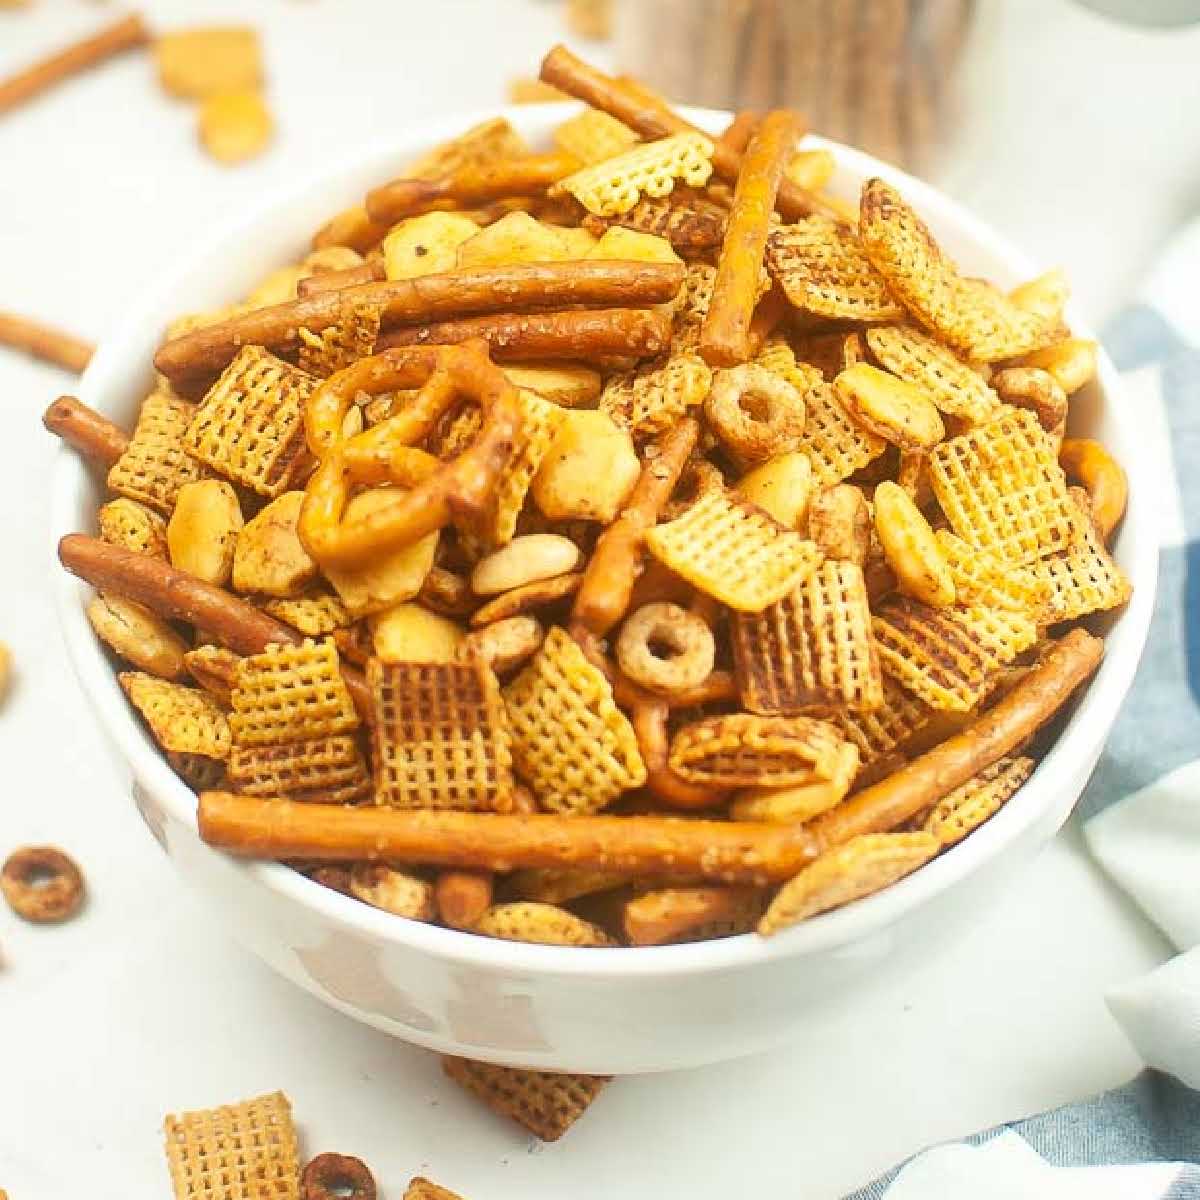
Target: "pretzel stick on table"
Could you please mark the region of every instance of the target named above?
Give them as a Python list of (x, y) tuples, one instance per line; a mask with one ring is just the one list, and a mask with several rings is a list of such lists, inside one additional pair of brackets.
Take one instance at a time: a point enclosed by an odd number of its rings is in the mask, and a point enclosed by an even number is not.
[[(543, 60), (540, 78), (563, 91), (620, 120), (648, 140), (656, 140), (681, 132), (703, 132), (664, 105), (651, 105), (646, 99), (616, 79), (597, 70), (570, 52), (566, 47), (560, 45), (553, 48)], [(785, 178), (780, 185), (776, 205), (784, 219), (795, 220), (808, 215), (821, 214), (839, 221), (845, 220), (837, 209), (821, 196)], [(727, 182), (735, 183), (740, 169), (743, 154), (717, 142), (712, 160), (715, 173)]]
[(775, 110), (766, 115), (744, 155), (719, 261), (710, 305), (701, 330), (700, 353), (711, 366), (733, 366), (747, 361), (752, 353), (750, 330), (756, 304), (769, 226), (780, 182), (800, 131), (795, 115), (788, 110)]
[(937, 801), (1013, 750), (1055, 715), (1080, 685), (1096, 671), (1104, 652), (1103, 642), (1079, 627), (1066, 633), (1003, 699), (962, 732), (947, 739), (881, 781), (857, 793), (807, 825), (824, 849), (835, 846), (859, 835), (893, 829)]
[(358, 302), (379, 307), (383, 329), (411, 322), (430, 322), (489, 313), (568, 308), (572, 306), (653, 305), (673, 299), (683, 282), (683, 265), (597, 260), (470, 268), (401, 280), (386, 280), (299, 299), (242, 314), (166, 341), (155, 355), (155, 365), (177, 389), (201, 390), (230, 363), (244, 345), (260, 345), (278, 353), (297, 349), (301, 325), (317, 334), (343, 320), (347, 303)]
[(375, 188), (367, 194), (365, 206), (369, 219), (377, 224), (390, 225), (404, 218), (428, 212), (448, 201), (459, 207), (472, 207), (503, 198), (540, 193), (581, 166), (573, 156), (557, 152), (492, 163), (465, 166), (450, 174), (437, 179), (401, 178)]
[(25, 352), (36, 358), (59, 366), (78, 375), (85, 369), (94, 352), (94, 346), (64, 332), (12, 314), (0, 313), (0, 343)]
[(605, 637), (627, 612), (642, 560), (645, 535), (657, 522), (679, 480), (699, 437), (699, 424), (692, 418), (683, 418), (646, 455), (645, 464), (621, 515), (600, 535), (587, 566), (582, 584), (574, 602), (570, 620), (599, 638)]
[(453, 345), (472, 338), (484, 338), (497, 361), (594, 359), (609, 356), (639, 359), (652, 357), (664, 351), (670, 343), (671, 319), (662, 312), (638, 308), (577, 309), (550, 313), (500, 313), (400, 328), (378, 338), (377, 349), (424, 344)]
[(147, 44), (152, 36), (139, 14), (133, 14), (80, 41), (53, 54), (0, 83), (0, 115), (58, 83), (106, 60), (127, 49)]
[[(170, 620), (183, 620), (199, 629), (240, 655), (258, 654), (272, 643), (297, 644), (305, 639), (299, 631), (276, 620), (239, 597), (170, 566), (165, 560), (126, 549), (83, 534), (68, 534), (59, 541), (59, 557), (65, 569), (103, 592), (110, 592), (135, 601)], [(371, 696), (362, 674), (343, 664), (341, 672), (361, 718), (369, 720), (372, 707)]]
[(52, 402), (43, 415), (44, 426), (89, 461), (108, 469), (118, 460), (128, 447), (129, 437), (122, 429), (102, 415), (71, 396), (63, 396)]
[(760, 885), (789, 879), (815, 858), (816, 844), (804, 827), (646, 816), (475, 813), (463, 811), (340, 807), (245, 797), (227, 792), (207, 791), (199, 799), (199, 827), (202, 838), (211, 845), (245, 857), (312, 859), (322, 861), (396, 861), (505, 872), (520, 868), (579, 868), (628, 875)]

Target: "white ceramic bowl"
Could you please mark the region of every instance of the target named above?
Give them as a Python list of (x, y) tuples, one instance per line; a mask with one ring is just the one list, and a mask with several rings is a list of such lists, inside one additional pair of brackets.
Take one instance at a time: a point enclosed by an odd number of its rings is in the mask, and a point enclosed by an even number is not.
[[(599, 951), (498, 942), (397, 918), (326, 889), (280, 865), (237, 861), (204, 845), (197, 835), (194, 796), (171, 771), (126, 702), (83, 612), (88, 590), (56, 568), (54, 587), (68, 650), (84, 689), (130, 772), (133, 796), (148, 825), (184, 878), (207, 899), (233, 934), (282, 974), (335, 1008), (382, 1030), (433, 1049), (514, 1065), (603, 1073), (634, 1073), (696, 1065), (756, 1052), (777, 1043), (810, 1017), (812, 1008), (937, 951), (945, 936), (970, 926), (1064, 822), (1095, 764), (1139, 661), (1153, 605), (1158, 550), (1147, 507), (1146, 471), (1133, 413), (1122, 410), (1114, 367), (1102, 354), (1098, 381), (1072, 403), (1073, 430), (1102, 438), (1128, 470), (1132, 495), (1115, 553), (1136, 586), (1131, 604), (1111, 625), (1105, 661), (1059, 739), (1024, 788), (993, 820), (935, 861), (886, 891), (765, 940), (751, 935), (692, 945)], [(80, 384), (81, 399), (128, 427), (151, 380), (151, 360), (166, 320), (181, 312), (218, 306), (249, 289), (266, 271), (302, 255), (312, 229), (427, 147), (464, 129), (482, 114), (462, 114), (431, 122), (363, 152), (271, 202), (158, 282), (144, 302), (99, 349)], [(996, 234), (938, 192), (863, 154), (837, 146), (836, 191), (854, 198), (863, 179), (877, 174), (896, 182), (963, 267), (1008, 287), (1033, 274), (1032, 265)], [(69, 451), (61, 453), (53, 485), (52, 534), (91, 529), (101, 493), (96, 480)], [(531, 139), (540, 140), (571, 108), (547, 104), (507, 110), (511, 122)], [(691, 117), (710, 130), (722, 128), (722, 114), (698, 111)], [(1086, 337), (1087, 327), (1071, 312), (1071, 325)]]

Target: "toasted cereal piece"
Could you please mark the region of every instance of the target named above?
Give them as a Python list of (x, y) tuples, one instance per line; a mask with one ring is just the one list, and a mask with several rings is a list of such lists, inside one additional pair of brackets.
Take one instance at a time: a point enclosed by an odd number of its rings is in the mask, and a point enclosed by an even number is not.
[(683, 350), (694, 350), (698, 344), (699, 334), (708, 310), (716, 277), (716, 267), (704, 262), (689, 262), (685, 269), (684, 283), (676, 300), (674, 353)]
[(467, 1059), (444, 1056), (442, 1062), (445, 1073), (499, 1115), (512, 1119), (543, 1141), (556, 1141), (581, 1117), (608, 1081), (609, 1077), (546, 1072), (498, 1066)]
[(610, 377), (604, 387), (599, 406), (620, 427), (639, 437), (653, 437), (671, 427), (692, 408), (703, 403), (712, 383), (712, 369), (696, 354), (690, 352), (652, 361), (631, 371)]
[(409, 178), (437, 178), (455, 173), (465, 167), (478, 165), (497, 160), (521, 158), (531, 153), (530, 146), (505, 118), (497, 117), (486, 120), (470, 128), (460, 135), (436, 146), (431, 150), (405, 166), (402, 173)]
[(928, 328), (936, 332), (952, 348), (976, 360), (989, 362), (1024, 354), (1048, 341), (1056, 327), (1021, 309), (991, 285), (960, 276), (938, 245), (926, 225), (891, 186), (876, 177), (863, 185), (858, 232), (867, 255), (884, 279), (891, 293)]
[(636, 146), (623, 153), (569, 175), (551, 187), (550, 195), (572, 195), (591, 213), (601, 216), (615, 216), (633, 209), (641, 195), (660, 198), (668, 194), (679, 180), (692, 187), (700, 187), (707, 183), (712, 171), (713, 143), (701, 133), (688, 131)]
[(531, 489), (533, 499), (541, 513), (552, 520), (583, 519), (607, 524), (615, 519), (641, 472), (641, 465), (629, 433), (619, 427), (609, 414), (595, 410), (568, 410), (560, 419), (552, 442), (533, 478)]
[(423, 1177), (414, 1177), (410, 1182), (404, 1194), (403, 1200), (465, 1200), (460, 1195), (438, 1185)]
[(998, 398), (983, 376), (939, 342), (911, 326), (890, 325), (870, 328), (864, 331), (867, 347), (874, 360), (893, 375), (921, 389), (944, 414), (965, 419), (973, 424), (983, 423), (997, 412)]
[(831, 385), (822, 382), (809, 390), (805, 397), (806, 409), (806, 423), (797, 448), (808, 454), (812, 465), (814, 486), (822, 489), (839, 483), (884, 453), (887, 443), (877, 435), (861, 427), (851, 419)]
[(831, 779), (815, 781), (786, 788), (752, 788), (739, 791), (730, 806), (730, 819), (742, 821), (763, 821), (771, 823), (791, 823), (807, 821), (841, 802), (853, 784), (860, 767), (859, 749), (853, 742), (844, 742), (839, 751), (836, 769)]
[(735, 613), (730, 624), (738, 689), (744, 707), (758, 714), (795, 714), (813, 705), (840, 705), (852, 710), (871, 710), (883, 703), (882, 676), (871, 627), (871, 617), (861, 568), (850, 562), (827, 560), (790, 594), (759, 614)]
[(319, 589), (315, 589), (294, 598), (272, 598), (262, 603), (263, 611), (309, 636), (315, 637), (348, 627), (355, 621), (342, 602), (335, 594)]
[(583, 220), (583, 226), (598, 236), (616, 226), (665, 239), (677, 254), (685, 257), (717, 249), (723, 241), (728, 211), (698, 195), (680, 195), (680, 188), (665, 199), (642, 198), (630, 211), (612, 217), (601, 217), (588, 213)]
[(637, 946), (705, 941), (751, 932), (756, 926), (765, 906), (765, 897), (759, 888), (732, 886), (664, 887), (644, 893), (626, 902), (623, 912), (623, 925), (630, 943)]
[(412, 278), (452, 270), (457, 262), (459, 247), (481, 231), (481, 226), (465, 214), (448, 212), (431, 212), (402, 220), (393, 227), (382, 243), (386, 278), (391, 280)]
[(861, 488), (845, 483), (827, 487), (813, 496), (808, 508), (808, 536), (817, 543), (826, 558), (841, 559), (865, 568), (871, 550), (872, 518), (870, 507)]
[(126, 450), (110, 470), (107, 477), (108, 488), (122, 496), (143, 503), (165, 517), (171, 514), (179, 490), (184, 484), (198, 480), (206, 473), (202, 465), (189, 456), (185, 448), (184, 435), (195, 412), (195, 407), (167, 390), (153, 392), (143, 403), (135, 429)]
[(167, 1115), (164, 1122), (165, 1150), (176, 1200), (247, 1200), (258, 1195), (273, 1200), (300, 1200), (298, 1147), (289, 1100), (281, 1091), (231, 1105), (212, 1109)]
[(231, 708), (231, 694), (237, 665), (241, 656), (223, 647), (205, 644), (188, 651), (184, 656), (185, 667), (194, 680), (224, 709)]
[(161, 35), (155, 40), (154, 53), (160, 84), (171, 95), (189, 99), (203, 99), (215, 93), (258, 86), (262, 80), (262, 63), (257, 32), (249, 27), (187, 29)]
[(336, 804), (352, 802), (370, 794), (371, 779), (356, 740), (345, 734), (277, 745), (234, 745), (228, 761), (228, 775), (238, 791), (251, 796), (284, 797), (294, 800)]
[(308, 461), (304, 438), (303, 409), (318, 379), (289, 365), (259, 346), (245, 346), (204, 397), (183, 437), (186, 451), (221, 474), (271, 499), (298, 483)]
[(521, 431), (508, 462), (502, 470), (494, 490), (494, 499), (481, 524), (472, 523), (469, 528), (489, 549), (502, 546), (511, 541), (516, 531), (517, 521), (534, 480), (553, 448), (558, 449), (557, 435), (571, 414), (533, 392), (520, 391)]
[(550, 945), (581, 947), (610, 947), (617, 944), (604, 930), (565, 909), (547, 903), (521, 901), (490, 906), (472, 928), (472, 932), (486, 936), (508, 940)]
[(774, 457), (745, 474), (736, 484), (734, 491), (767, 513), (786, 529), (798, 529), (807, 509), (811, 490), (811, 465), (807, 456), (800, 451), (791, 451)]
[(139, 670), (163, 679), (177, 679), (183, 672), (187, 645), (169, 623), (148, 608), (118, 595), (100, 592), (90, 601), (86, 609), (87, 617), (97, 635), (119, 656)]
[(758, 364), (753, 362), (716, 370), (704, 409), (708, 430), (718, 438), (726, 455), (739, 470), (747, 470), (774, 457), (797, 449), (805, 424), (805, 405), (802, 393), (786, 379)]
[(884, 480), (876, 487), (874, 495), (875, 529), (885, 560), (895, 576), (898, 588), (905, 594), (937, 609), (955, 603), (956, 593), (953, 574), (928, 521), (901, 485)]
[(966, 783), (955, 789), (935, 804), (922, 827), (945, 847), (957, 843), (995, 814), (1029, 778), (1036, 764), (1030, 757), (1002, 757)]
[(862, 772), (893, 755), (932, 720), (933, 712), (929, 706), (886, 675), (883, 682), (883, 703), (875, 710), (851, 712), (837, 709), (831, 717), (838, 725), (844, 736), (856, 745), (859, 751), (860, 778)]
[(269, 645), (264, 652), (242, 658), (237, 665), (231, 698), (233, 713), (229, 721), (233, 736), (239, 746), (270, 746), (306, 741), (354, 731), (360, 721), (339, 669), (338, 654), (331, 637), (318, 640), (307, 639), (299, 645)]
[(656, 263), (681, 263), (680, 259), (667, 239), (650, 233), (637, 231), (620, 225), (614, 225), (595, 241), (584, 257), (590, 260), (638, 261)]
[(571, 249), (559, 228), (540, 221), (524, 211), (513, 211), (480, 231), (458, 247), (456, 262), (459, 268), (481, 267), (570, 260), (579, 257)]
[(934, 609), (908, 597), (894, 596), (879, 606), (874, 621), (874, 632), (883, 670), (933, 708), (960, 711), (970, 710), (984, 696), (996, 672), (1037, 640), (1037, 626), (1026, 614), (978, 607)]
[(1081, 505), (1076, 506), (1076, 522), (1080, 534), (1074, 544), (1064, 552), (1039, 559), (1028, 567), (1028, 574), (1047, 588), (1048, 595), (1038, 614), (1040, 620), (1045, 623), (1073, 620), (1093, 612), (1119, 607), (1129, 601), (1133, 587), (1115, 562), (1098, 533), (1090, 513)]
[(306, 493), (298, 490), (285, 493), (269, 503), (241, 529), (237, 536), (232, 569), (232, 580), (235, 590), (242, 593), (253, 593), (285, 599), (299, 597), (317, 577), (317, 567), (299, 540), (295, 529)]
[(556, 127), (552, 134), (553, 141), (558, 148), (585, 165), (595, 164), (612, 158), (635, 146), (640, 140), (638, 134), (620, 121), (606, 113), (596, 109), (588, 108)]
[(655, 527), (646, 534), (646, 546), (660, 562), (704, 592), (739, 612), (759, 612), (784, 597), (817, 567), (821, 555), (815, 544), (781, 526), (765, 513), (724, 489), (705, 493), (678, 519)]
[(226, 762), (202, 755), (185, 753), (167, 752), (166, 757), (173, 770), (194, 792), (221, 789), (227, 781)]
[(548, 401), (566, 408), (588, 407), (600, 397), (603, 381), (599, 372), (581, 363), (506, 363), (500, 368), (506, 378), (520, 388), (534, 393)]
[(366, 667), (375, 718), (372, 743), (376, 803), (396, 808), (460, 809), (474, 811), (509, 810), (515, 786), (512, 775), (513, 750), (504, 707), (493, 671), (478, 658), (456, 663), (385, 663), (373, 658)]
[(669, 766), (686, 781), (720, 789), (738, 787), (785, 787), (835, 777), (844, 740), (835, 724), (808, 717), (764, 717), (742, 712), (703, 718), (681, 728), (671, 741)]
[(351, 870), (349, 881), (349, 892), (358, 899), (372, 906), (409, 919), (429, 922), (435, 920), (437, 915), (433, 884), (426, 880), (383, 864), (357, 863)]
[(834, 381), (834, 389), (846, 412), (856, 423), (905, 451), (925, 453), (945, 437), (945, 428), (937, 409), (921, 389), (866, 363), (859, 363), (843, 371)]
[(793, 345), (797, 361), (817, 371), (825, 381), (831, 383), (841, 371), (862, 360), (862, 339), (858, 332), (833, 331), (835, 332), (811, 333), (793, 339)]
[(627, 877), (606, 872), (578, 868), (550, 869), (522, 869), (508, 876), (507, 885), (511, 893), (523, 900), (539, 902), (550, 905), (561, 905), (588, 895), (612, 890), (627, 882)]
[(881, 321), (898, 320), (904, 312), (889, 292), (883, 277), (875, 270), (851, 230), (825, 217), (813, 216), (794, 224), (777, 228), (768, 238), (765, 259), (767, 267), (794, 308), (812, 316), (836, 320)]
[[(434, 530), (414, 543), (378, 555), (363, 568), (326, 567), (323, 572), (350, 614), (357, 618), (383, 611), (418, 595), (433, 566), (440, 538), (439, 531)], [(346, 505), (345, 520), (359, 520), (373, 512), (386, 508), (405, 494), (404, 489), (386, 486), (359, 493)]]
[(195, 754), (222, 760), (228, 759), (231, 747), (231, 728), (225, 714), (208, 693), (171, 682), (140, 672), (121, 672), (118, 678), (131, 703), (145, 720), (156, 742), (166, 751)]
[(766, 937), (814, 915), (836, 908), (879, 891), (914, 871), (935, 856), (942, 845), (932, 834), (923, 832), (867, 834), (858, 836), (826, 852), (781, 888), (768, 908), (757, 928)]
[(552, 627), (536, 656), (504, 691), (513, 743), (513, 755), (517, 771), (530, 784), (542, 806), (553, 812), (589, 814), (605, 807), (625, 791), (642, 785), (647, 774), (631, 724), (615, 703), (609, 682), (562, 627)]
[(1030, 567), (1018, 567), (991, 554), (973, 547), (946, 529), (939, 529), (935, 535), (953, 580), (958, 602), (964, 605), (1009, 609), (1039, 615), (1049, 599), (1050, 589), (1048, 581), (1039, 578)]
[(1032, 412), (1005, 407), (995, 419), (939, 444), (929, 458), (929, 479), (939, 503), (955, 532), (970, 544), (1018, 566), (1066, 549), (1076, 540), (1077, 532), (1064, 474), (1051, 443)]
[(368, 620), (375, 655), (384, 663), (445, 663), (455, 661), (466, 634), (461, 625), (445, 616), (432, 612), (416, 602), (405, 602), (371, 616)]
[(233, 164), (245, 161), (263, 152), (270, 143), (274, 132), (274, 121), (261, 92), (254, 87), (214, 93), (203, 100), (198, 116), (198, 130), (201, 143), (212, 157), (225, 164)]
[(781, 378), (791, 385), (803, 399), (810, 391), (821, 383), (822, 377), (817, 369), (808, 364), (797, 361), (795, 352), (786, 338), (774, 332), (765, 341), (753, 361), (756, 365)]
[(471, 614), (468, 624), (477, 629), (545, 607), (565, 599), (578, 591), (583, 577), (583, 572), (572, 573), (530, 583), (494, 597)]
[(232, 570), (237, 540), (244, 524), (237, 493), (226, 481), (214, 479), (205, 479), (183, 485), (179, 490), (175, 506), (167, 526), (167, 538), (172, 566), (216, 586), (223, 586), (228, 582)]
[(379, 303), (361, 298), (350, 298), (342, 305), (338, 321), (316, 334), (302, 326), (298, 331), (301, 344), (298, 356), (298, 365), (301, 370), (320, 378), (327, 378), (357, 361), (372, 354), (379, 332), (382, 309)]
[(158, 513), (144, 504), (124, 497), (120, 497), (101, 506), (97, 514), (98, 532), (104, 541), (140, 553), (165, 559), (168, 553), (165, 521)]

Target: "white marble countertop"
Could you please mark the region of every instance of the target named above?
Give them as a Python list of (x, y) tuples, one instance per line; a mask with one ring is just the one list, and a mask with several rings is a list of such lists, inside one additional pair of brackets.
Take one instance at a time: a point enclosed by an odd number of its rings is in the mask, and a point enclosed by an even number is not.
[[(1139, 1064), (1104, 1008), (1103, 990), (1165, 958), (1165, 945), (1093, 868), (1069, 827), (974, 934), (909, 977), (850, 996), (784, 1052), (700, 1071), (617, 1081), (565, 1141), (543, 1149), (493, 1118), (442, 1078), (435, 1059), (326, 1010), (241, 951), (180, 886), (139, 820), (77, 691), (56, 630), (46, 581), (54, 563), (44, 528), (52, 445), (37, 414), (71, 379), (8, 354), (0, 354), (0, 405), (7, 421), (0, 479), (1, 547), (0, 636), (14, 651), (17, 679), (0, 716), (3, 774), (0, 851), (31, 840), (62, 844), (86, 866), (92, 897), (83, 917), (57, 930), (26, 927), (0, 906), (0, 1180), (14, 1200), (167, 1196), (159, 1130), (164, 1112), (225, 1102), (281, 1086), (293, 1097), (308, 1153), (332, 1150), (363, 1156), (392, 1200), (421, 1171), (474, 1199), (679, 1195), (702, 1200), (731, 1193), (828, 1200), (922, 1146), (1123, 1082)], [(145, 58), (128, 56), (0, 120), (0, 303), (99, 339), (163, 262), (271, 188), (352, 144), (431, 111), (497, 103), (510, 76), (533, 73), (540, 50), (560, 35), (556, 10), (537, 0), (445, 0), (425, 5), (389, 0), (258, 0), (252, 17), (264, 30), (280, 136), (269, 156), (236, 171), (218, 167), (194, 149), (191, 111), (160, 96)], [(1118, 308), (1160, 244), (1200, 199), (1197, 165), (1200, 36), (1125, 32), (1058, 0), (991, 0), (970, 45), (968, 89), (957, 144), (939, 180), (1044, 262), (1065, 265), (1089, 315), (1100, 320)], [(41, 0), (31, 10), (0, 11), (0, 74), (113, 14), (110, 5)], [(241, 0), (146, 0), (142, 7), (159, 26), (247, 17)]]

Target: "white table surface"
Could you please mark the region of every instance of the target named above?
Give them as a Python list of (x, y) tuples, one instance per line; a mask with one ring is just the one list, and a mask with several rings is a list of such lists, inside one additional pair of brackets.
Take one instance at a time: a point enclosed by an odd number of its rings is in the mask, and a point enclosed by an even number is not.
[[(1102, 1003), (1103, 989), (1163, 960), (1166, 946), (1088, 862), (1076, 830), (1063, 833), (973, 936), (907, 978), (851, 995), (786, 1051), (705, 1070), (616, 1081), (563, 1143), (541, 1148), (485, 1112), (442, 1078), (435, 1058), (329, 1012), (240, 950), (181, 887), (138, 819), (76, 688), (50, 611), (45, 511), (53, 445), (36, 418), (71, 378), (0, 353), (0, 456), (0, 637), (13, 648), (18, 677), (0, 716), (0, 853), (26, 841), (62, 844), (86, 867), (92, 896), (84, 915), (61, 928), (29, 928), (0, 906), (0, 1183), (14, 1200), (168, 1196), (159, 1132), (162, 1115), (283, 1087), (293, 1099), (307, 1151), (353, 1152), (371, 1164), (389, 1200), (398, 1200), (411, 1173), (424, 1172), (475, 1199), (660, 1195), (833, 1198), (919, 1147), (1123, 1082), (1139, 1065)], [(509, 76), (533, 73), (540, 50), (560, 35), (556, 9), (535, 0), (259, 0), (147, 0), (143, 7), (160, 26), (251, 15), (264, 31), (281, 137), (267, 158), (236, 170), (221, 169), (194, 149), (191, 110), (160, 96), (144, 57), (129, 56), (0, 121), (0, 307), (30, 312), (97, 339), (165, 261), (270, 188), (348, 146), (429, 111), (496, 103)], [(1200, 35), (1132, 34), (1050, 0), (993, 0), (973, 40), (961, 138), (940, 180), (1044, 261), (1066, 266), (1088, 313), (1100, 319), (1119, 307), (1153, 252), (1196, 203), (1197, 127), (1185, 119), (1200, 99)], [(32, 10), (0, 13), (0, 73), (114, 13), (112, 6), (75, 0), (40, 0)]]

